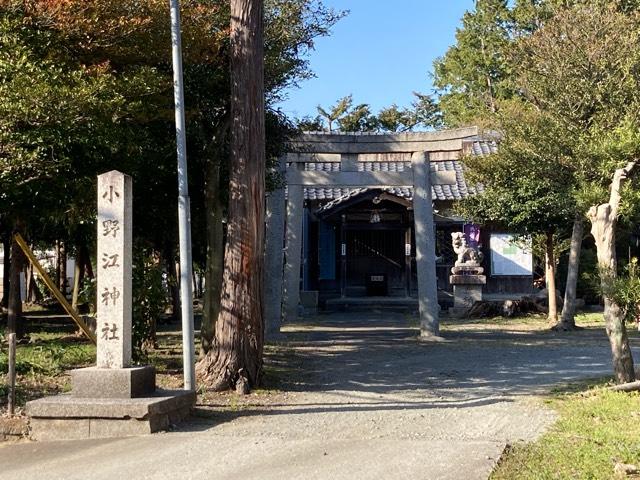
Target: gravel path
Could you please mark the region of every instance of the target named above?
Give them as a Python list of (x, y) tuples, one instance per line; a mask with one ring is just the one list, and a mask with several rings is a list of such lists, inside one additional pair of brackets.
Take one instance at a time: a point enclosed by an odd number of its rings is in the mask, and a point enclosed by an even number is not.
[(554, 421), (554, 414), (532, 398), (557, 384), (610, 373), (610, 354), (604, 332), (591, 330), (568, 334), (541, 333), (477, 327), (445, 329), (445, 342), (420, 343), (406, 315), (384, 312), (323, 315), (286, 328), (285, 345), (269, 358), (272, 365), (286, 367), (282, 394), (254, 394), (235, 409), (200, 409), (200, 416), (174, 432), (130, 439), (74, 442), (30, 443), (0, 447), (0, 479), (34, 478), (61, 479), (173, 478), (258, 479), (358, 479), (373, 478), (454, 479), (486, 479), (507, 443), (535, 438)]

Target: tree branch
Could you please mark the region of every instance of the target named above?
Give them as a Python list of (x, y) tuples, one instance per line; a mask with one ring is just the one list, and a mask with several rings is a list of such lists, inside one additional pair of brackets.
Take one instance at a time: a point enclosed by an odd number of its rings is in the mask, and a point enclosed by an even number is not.
[(640, 159), (635, 159), (629, 162), (624, 168), (617, 169), (614, 174), (611, 186), (610, 198), (608, 203), (611, 207), (611, 212), (613, 216), (617, 216), (621, 200), (621, 190), (623, 182), (629, 177), (637, 166)]

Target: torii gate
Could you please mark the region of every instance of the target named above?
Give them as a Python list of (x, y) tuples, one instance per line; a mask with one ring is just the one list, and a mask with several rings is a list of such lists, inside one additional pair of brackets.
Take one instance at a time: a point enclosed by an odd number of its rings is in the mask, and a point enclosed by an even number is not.
[[(478, 127), (442, 131), (392, 134), (339, 134), (311, 133), (303, 134), (290, 144), (292, 152), (280, 160), (279, 169), (286, 179), (287, 195), (283, 187), (272, 192), (267, 197), (267, 230), (265, 252), (265, 320), (267, 337), (278, 333), (282, 321), (294, 321), (297, 317), (300, 298), (300, 275), (303, 229), (304, 187), (343, 188), (384, 187), (411, 187), (413, 191), (413, 202), (419, 311), (421, 336), (428, 339), (439, 335), (439, 306), (437, 300), (437, 291), (432, 193), (432, 185), (456, 185), (456, 172), (431, 172), (430, 163), (436, 161), (459, 160), (468, 143), (478, 139)], [(387, 153), (402, 159), (403, 167), (386, 171), (378, 168), (383, 162), (370, 160)], [(331, 163), (329, 169), (311, 170), (307, 166)], [(363, 167), (362, 162), (367, 162), (367, 172)]]

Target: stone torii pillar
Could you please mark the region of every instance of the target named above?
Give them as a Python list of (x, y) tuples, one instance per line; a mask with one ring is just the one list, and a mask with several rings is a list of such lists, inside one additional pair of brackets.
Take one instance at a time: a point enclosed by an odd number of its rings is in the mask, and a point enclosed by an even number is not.
[(286, 261), (284, 272), (284, 322), (290, 322), (295, 321), (298, 316), (298, 307), (300, 299), (300, 275), (302, 244), (303, 223), (304, 205), (304, 190), (302, 185), (293, 185), (289, 184), (288, 189), (285, 255)]
[[(266, 339), (273, 339), (279, 336), (282, 319), (283, 279), (283, 256), (285, 220), (285, 188), (278, 188), (269, 193), (266, 200), (266, 234), (264, 280), (264, 303), (265, 335)], [(284, 175), (285, 165), (284, 159), (279, 160), (278, 171)]]
[(430, 165), (429, 157), (427, 152), (415, 152), (412, 156), (412, 168), (414, 177), (413, 196), (414, 221), (416, 250), (416, 264), (418, 287), (418, 297), (421, 337), (427, 339), (439, 336), (439, 313), (440, 309), (437, 299), (437, 279), (435, 257), (435, 243)]

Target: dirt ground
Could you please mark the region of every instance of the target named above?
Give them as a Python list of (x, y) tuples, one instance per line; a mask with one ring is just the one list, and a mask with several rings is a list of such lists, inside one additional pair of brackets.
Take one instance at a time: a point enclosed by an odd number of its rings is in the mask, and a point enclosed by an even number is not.
[(537, 397), (555, 386), (581, 379), (611, 374), (609, 345), (601, 327), (569, 333), (554, 333), (541, 329), (541, 322), (444, 322), (443, 342), (420, 343), (414, 319), (404, 314), (374, 311), (315, 316), (284, 328), (282, 339), (267, 348), (267, 384), (277, 388), (257, 391), (248, 396), (201, 394), (194, 418), (171, 432), (138, 438), (73, 442), (25, 443), (0, 446), (0, 479), (31, 478), (64, 479), (111, 479), (128, 474), (137, 478), (354, 479), (365, 478), (486, 479), (507, 443), (536, 438), (556, 417)]

